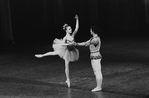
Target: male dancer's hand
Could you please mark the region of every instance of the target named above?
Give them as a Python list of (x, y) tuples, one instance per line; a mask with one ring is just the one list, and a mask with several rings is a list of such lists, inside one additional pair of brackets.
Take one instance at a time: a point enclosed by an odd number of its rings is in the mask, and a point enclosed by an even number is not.
[(86, 43), (85, 46), (86, 47), (90, 45), (90, 43)]

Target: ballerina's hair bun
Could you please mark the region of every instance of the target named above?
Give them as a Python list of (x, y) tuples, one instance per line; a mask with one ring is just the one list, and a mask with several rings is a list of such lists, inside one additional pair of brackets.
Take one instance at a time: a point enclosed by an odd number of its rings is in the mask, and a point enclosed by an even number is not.
[(66, 29), (68, 26), (68, 24), (64, 24), (63, 26), (63, 30), (67, 30)]

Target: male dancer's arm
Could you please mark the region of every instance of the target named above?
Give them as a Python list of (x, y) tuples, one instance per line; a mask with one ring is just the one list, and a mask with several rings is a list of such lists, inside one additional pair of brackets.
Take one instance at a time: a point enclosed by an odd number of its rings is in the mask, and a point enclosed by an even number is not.
[(90, 44), (90, 40), (87, 40), (89, 41), (78, 43), (76, 44), (79, 46), (88, 46)]

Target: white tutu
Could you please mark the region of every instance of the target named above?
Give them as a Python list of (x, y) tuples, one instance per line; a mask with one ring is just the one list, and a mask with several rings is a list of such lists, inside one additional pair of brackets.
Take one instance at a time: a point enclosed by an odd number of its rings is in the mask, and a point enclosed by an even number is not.
[(77, 49), (73, 46), (71, 46), (71, 50), (67, 48), (69, 47), (61, 45), (63, 44), (62, 39), (58, 39), (56, 38), (53, 42), (53, 47), (54, 51), (56, 51), (60, 57), (64, 59), (64, 60), (71, 61), (75, 61), (79, 59), (79, 53), (78, 49)]

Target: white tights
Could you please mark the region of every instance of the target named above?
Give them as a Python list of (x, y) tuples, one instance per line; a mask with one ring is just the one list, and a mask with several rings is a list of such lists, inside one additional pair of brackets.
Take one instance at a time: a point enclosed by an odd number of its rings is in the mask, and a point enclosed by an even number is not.
[(97, 84), (96, 88), (102, 88), (102, 78), (103, 80), (101, 69), (101, 59), (96, 59), (98, 60), (91, 60), (92, 67), (96, 78), (96, 82)]

